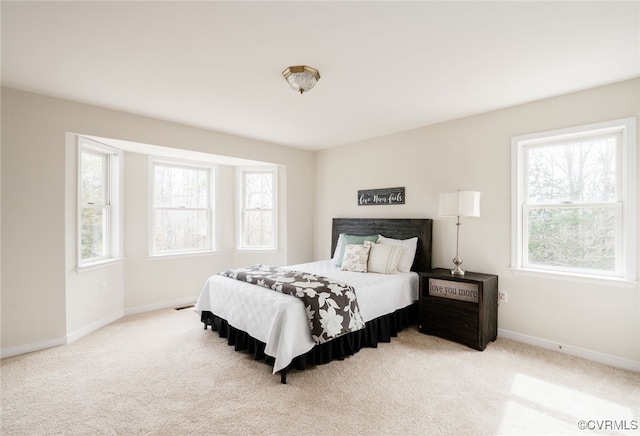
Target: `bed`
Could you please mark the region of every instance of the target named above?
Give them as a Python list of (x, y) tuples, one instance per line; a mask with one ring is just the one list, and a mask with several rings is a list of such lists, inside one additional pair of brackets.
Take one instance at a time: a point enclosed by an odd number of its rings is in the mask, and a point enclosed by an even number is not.
[[(323, 364), (333, 360), (341, 360), (356, 353), (363, 347), (377, 347), (378, 342), (388, 342), (401, 330), (417, 322), (418, 278), (416, 271), (428, 271), (431, 267), (431, 247), (432, 219), (354, 219), (334, 218), (332, 225), (331, 258), (323, 261), (288, 266), (278, 269), (281, 273), (289, 270), (292, 274), (300, 272), (328, 278), (350, 285), (356, 292), (362, 324), (354, 331), (350, 331), (320, 343), (310, 332), (306, 305), (300, 298), (220, 274), (212, 275), (206, 282), (194, 309), (200, 316), (206, 330), (209, 326), (238, 351), (247, 351), (257, 360), (263, 359), (273, 366), (273, 374), (280, 374), (282, 384), (286, 382), (286, 376), (291, 369), (302, 370), (311, 365)], [(383, 235), (386, 240), (379, 243), (389, 245), (403, 244), (417, 238), (413, 259), (406, 257), (411, 247), (399, 251), (398, 269), (402, 263), (404, 272), (393, 273), (343, 271), (336, 263), (346, 246), (341, 235), (359, 236), (368, 235)], [(372, 243), (364, 242), (363, 246), (374, 247)]]

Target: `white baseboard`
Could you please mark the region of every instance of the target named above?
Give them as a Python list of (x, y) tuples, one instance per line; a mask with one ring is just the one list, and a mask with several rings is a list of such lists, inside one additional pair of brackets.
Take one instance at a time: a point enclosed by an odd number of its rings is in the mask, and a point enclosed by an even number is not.
[(5, 348), (0, 349), (0, 358), (6, 358), (28, 353), (38, 351), (49, 348), (65, 345), (67, 341), (66, 337), (62, 337), (53, 339), (34, 343)]
[(0, 358), (11, 357), (63, 345), (70, 343), (124, 316), (124, 311), (119, 311), (117, 312), (89, 325), (82, 328), (66, 336), (40, 342), (0, 349)]
[(129, 308), (124, 311), (125, 316), (165, 309), (183, 307), (195, 304), (197, 300), (197, 297), (189, 297), (165, 302)]
[(505, 338), (551, 350), (597, 362), (609, 365), (615, 367), (636, 372), (640, 372), (640, 362), (629, 360), (614, 356), (589, 350), (557, 343), (547, 340), (518, 333), (502, 329), (498, 329), (498, 336)]
[(113, 322), (123, 317), (125, 313), (122, 311), (118, 311), (96, 322), (82, 328), (72, 333), (67, 335), (67, 343), (70, 343), (82, 337), (87, 335), (92, 332)]
[(131, 308), (119, 311), (100, 320), (63, 337), (48, 340), (35, 343), (0, 349), (0, 358), (6, 358), (63, 345), (70, 343), (80, 338), (125, 316), (141, 313), (171, 308), (177, 308), (195, 304), (197, 297), (189, 297), (165, 302)]

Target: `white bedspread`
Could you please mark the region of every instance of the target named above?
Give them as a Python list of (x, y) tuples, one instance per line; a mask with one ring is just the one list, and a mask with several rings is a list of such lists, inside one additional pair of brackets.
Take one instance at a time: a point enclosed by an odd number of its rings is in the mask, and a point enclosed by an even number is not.
[[(200, 314), (204, 311), (209, 311), (226, 320), (232, 326), (247, 333), (254, 338), (265, 343), (265, 353), (275, 359), (273, 371), (275, 373), (289, 365), (294, 358), (311, 350), (316, 343), (312, 340), (303, 302), (296, 297), (219, 275), (214, 275), (207, 280), (196, 304), (195, 311)], [(394, 274), (361, 273), (342, 271), (329, 260), (289, 266), (285, 268), (332, 278), (349, 284), (355, 289), (361, 314), (366, 322), (410, 305), (418, 299), (418, 275), (414, 272)]]

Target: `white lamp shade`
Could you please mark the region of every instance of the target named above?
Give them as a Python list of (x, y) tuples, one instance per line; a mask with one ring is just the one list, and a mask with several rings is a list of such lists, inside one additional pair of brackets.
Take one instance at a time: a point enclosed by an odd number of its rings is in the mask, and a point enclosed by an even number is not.
[(480, 217), (480, 192), (474, 191), (458, 191), (456, 192), (440, 194), (439, 211), (439, 215), (442, 217)]

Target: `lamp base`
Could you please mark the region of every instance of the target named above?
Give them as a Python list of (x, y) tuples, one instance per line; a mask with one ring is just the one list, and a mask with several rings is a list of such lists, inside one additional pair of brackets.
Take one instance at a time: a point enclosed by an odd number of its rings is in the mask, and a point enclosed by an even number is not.
[(456, 265), (454, 269), (452, 270), (451, 271), (451, 275), (456, 276), (463, 276), (465, 275), (465, 271), (460, 268), (460, 264), (464, 263), (463, 262), (462, 259), (457, 256), (453, 260), (454, 264)]

